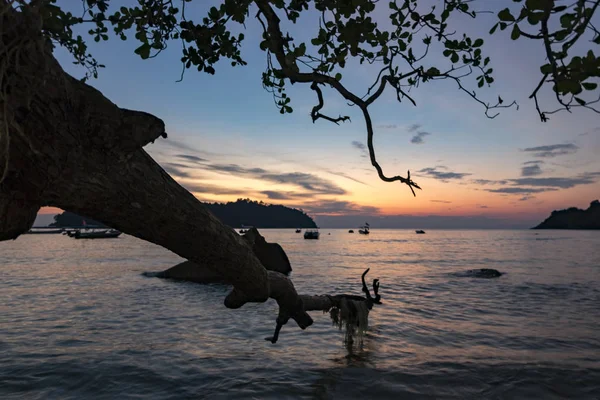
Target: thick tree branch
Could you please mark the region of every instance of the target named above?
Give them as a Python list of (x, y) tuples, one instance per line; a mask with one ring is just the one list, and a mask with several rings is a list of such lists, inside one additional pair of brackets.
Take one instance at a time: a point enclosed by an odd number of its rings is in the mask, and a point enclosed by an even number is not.
[[(365, 101), (356, 95), (347, 90), (340, 82), (333, 77), (316, 72), (308, 73), (301, 72), (293, 57), (287, 57), (286, 47), (287, 46), (280, 28), (280, 20), (267, 0), (254, 0), (258, 7), (260, 12), (265, 18), (268, 23), (262, 25), (266, 28), (266, 33), (269, 43), (269, 51), (275, 55), (281, 68), (278, 73), (289, 79), (293, 83), (297, 82), (304, 83), (310, 83), (315, 86), (318, 95), (318, 84), (328, 84), (347, 100), (361, 108), (367, 125), (367, 136), (368, 146), (371, 163), (377, 171), (379, 178), (387, 182), (399, 181), (408, 185), (415, 196), (414, 187), (420, 189), (418, 185), (409, 178), (399, 176), (387, 177), (384, 173), (376, 158), (373, 143), (373, 131), (371, 119), (368, 110), (368, 106), (383, 93), (385, 86), (385, 80), (383, 80), (378, 90)], [(324, 118), (322, 115), (321, 118), (335, 122), (335, 119), (329, 118)], [(418, 72), (414, 71), (408, 74), (415, 74)], [(318, 104), (316, 110), (320, 109)]]
[(311, 89), (317, 93), (318, 100), (318, 104), (314, 106), (311, 112), (311, 116), (313, 123), (320, 118), (324, 119), (339, 125), (339, 122), (343, 122), (351, 120), (349, 116), (339, 116), (338, 118), (334, 118), (321, 114), (319, 111), (323, 108), (324, 104), (323, 95), (321, 90), (316, 82), (312, 82)]
[[(381, 304), (379, 292), (379, 279), (373, 279), (373, 290), (375, 297), (372, 297), (365, 282), (365, 277), (370, 269), (366, 269), (361, 277), (362, 285), (362, 289), (366, 297), (342, 294), (343, 295), (322, 295), (316, 296), (300, 295), (295, 299), (297, 307), (291, 314), (288, 308), (282, 308), (281, 304), (279, 299), (283, 299), (295, 290), (286, 276), (277, 272), (269, 271), (269, 277), (272, 297), (278, 299), (277, 301), (280, 306), (279, 314), (276, 320), (276, 325), (273, 337), (264, 338), (272, 343), (277, 342), (282, 327), (292, 318), (303, 329), (312, 324), (312, 319), (307, 313), (307, 311), (320, 311), (327, 312), (333, 310), (345, 309), (343, 314), (352, 314), (352, 310), (347, 310), (348, 305), (352, 309), (352, 302), (363, 303), (367, 311), (371, 310), (374, 304)], [(291, 300), (283, 300), (286, 305)]]

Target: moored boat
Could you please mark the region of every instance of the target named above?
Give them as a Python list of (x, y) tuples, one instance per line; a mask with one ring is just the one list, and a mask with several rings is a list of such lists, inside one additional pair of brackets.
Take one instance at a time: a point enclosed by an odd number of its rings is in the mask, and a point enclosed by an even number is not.
[(370, 225), (368, 223), (364, 223), (366, 224), (359, 229), (359, 234), (361, 234), (368, 235), (370, 232)]
[(73, 233), (71, 237), (78, 239), (96, 239), (113, 238), (117, 238), (123, 233), (114, 229), (109, 229), (107, 230), (89, 231), (85, 231), (79, 230)]
[(319, 239), (319, 233), (318, 229), (309, 229), (304, 232), (304, 239)]
[(27, 230), (26, 234), (60, 234), (64, 231), (63, 230), (62, 228), (47, 228), (41, 227), (43, 228), (31, 228), (28, 232)]
[(301, 233), (301, 229), (297, 229), (296, 228), (295, 233)]
[(425, 231), (423, 230), (416, 230), (416, 232), (415, 230), (416, 234), (425, 234)]

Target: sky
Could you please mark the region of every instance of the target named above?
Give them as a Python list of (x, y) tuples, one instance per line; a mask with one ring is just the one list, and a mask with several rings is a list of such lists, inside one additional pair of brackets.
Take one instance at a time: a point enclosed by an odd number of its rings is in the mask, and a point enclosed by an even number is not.
[[(370, 221), (373, 227), (473, 227), (477, 228), (530, 227), (547, 217), (552, 210), (573, 207), (586, 208), (600, 193), (600, 115), (584, 109), (552, 115), (549, 122), (542, 124), (529, 97), (540, 78), (539, 66), (545, 63), (541, 42), (510, 40), (508, 31), (491, 36), (487, 33), (496, 20), (494, 14), (482, 14), (476, 19), (458, 18), (453, 26), (484, 38), (484, 52), (491, 58), (496, 82), (489, 88), (478, 89), (479, 96), (493, 103), (499, 94), (506, 102), (516, 100), (520, 109), (505, 109), (494, 119), (486, 118), (483, 108), (449, 81), (427, 82), (412, 92), (417, 106), (405, 101), (398, 103), (389, 89), (370, 109), (375, 129), (374, 145), (377, 158), (387, 175), (405, 175), (407, 170), (422, 188), (415, 198), (405, 184), (380, 182), (367, 156), (365, 124), (360, 114), (332, 90), (324, 89), (325, 106), (322, 112), (332, 116), (349, 115), (352, 121), (338, 125), (322, 120), (313, 123), (308, 113), (317, 101), (309, 86), (297, 84), (289, 89), (294, 114), (280, 115), (270, 94), (263, 90), (260, 77), (266, 66), (265, 53), (259, 50), (260, 26), (250, 17), (244, 31), (246, 39), (242, 54), (249, 65), (232, 68), (227, 61), (220, 63), (214, 76), (188, 69), (181, 83), (180, 49), (175, 42), (158, 57), (143, 61), (133, 52), (137, 43), (112, 37), (107, 43), (89, 42), (91, 52), (106, 68), (89, 83), (120, 107), (150, 112), (165, 121), (168, 137), (144, 147), (176, 180), (202, 201), (223, 202), (246, 198), (303, 209), (323, 227), (346, 227)], [(353, 62), (343, 72), (342, 82), (361, 96), (374, 81), (373, 69)], [(78, 78), (85, 72), (73, 65), (69, 54), (58, 48), (54, 54), (66, 71)], [(318, 29), (314, 21), (307, 19), (290, 28), (293, 37), (304, 38)], [(201, 16), (214, 1), (194, 2), (186, 13), (189, 18)], [(388, 2), (380, 2), (375, 13), (384, 28)], [(450, 63), (436, 52), (427, 59), (442, 69)], [(490, 0), (484, 6), (491, 8), (507, 5), (506, 1)], [(553, 109), (552, 97), (546, 90), (540, 99)], [(44, 207), (39, 213), (51, 216), (59, 210)], [(62, 4), (72, 8), (78, 3), (64, 0)], [(475, 81), (467, 81), (475, 89)]]

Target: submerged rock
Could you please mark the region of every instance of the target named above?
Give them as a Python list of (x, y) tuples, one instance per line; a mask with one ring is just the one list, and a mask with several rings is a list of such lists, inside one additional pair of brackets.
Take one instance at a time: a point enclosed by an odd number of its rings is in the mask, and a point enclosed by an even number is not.
[[(264, 267), (268, 270), (279, 272), (288, 275), (292, 270), (291, 265), (285, 252), (279, 244), (266, 242), (265, 238), (261, 235), (256, 228), (251, 228), (243, 237), (251, 247), (253, 251)], [(207, 268), (190, 261), (184, 261), (162, 272), (148, 273), (144, 273), (145, 276), (182, 280), (200, 283), (225, 283), (220, 275)]]
[(472, 277), (483, 278), (494, 278), (499, 277), (503, 274), (497, 270), (493, 269), (487, 269), (483, 268), (485, 269), (475, 269), (467, 271), (467, 275)]

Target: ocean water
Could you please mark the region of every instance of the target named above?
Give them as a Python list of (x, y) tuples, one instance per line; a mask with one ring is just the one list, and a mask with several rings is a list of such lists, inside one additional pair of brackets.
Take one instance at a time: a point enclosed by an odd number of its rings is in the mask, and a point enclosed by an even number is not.
[[(489, 398), (600, 399), (600, 232), (572, 231), (520, 231), (432, 230), (421, 236), (409, 230), (373, 230), (370, 236), (323, 229), (320, 240), (307, 240), (290, 230), (261, 230), (268, 241), (279, 242), (287, 252), (294, 270), (292, 277), (299, 294), (361, 294), (360, 274), (370, 267), (369, 279), (380, 278), (382, 302), (369, 314), (369, 329), (361, 346), (345, 347), (342, 332), (333, 327), (327, 314), (313, 312), (314, 324), (303, 332), (291, 321), (284, 327), (277, 345), (264, 340), (274, 329), (277, 310), (274, 300), (229, 311), (222, 304), (228, 288), (220, 285), (202, 285), (144, 277), (142, 272), (164, 270), (182, 259), (157, 246), (127, 236), (112, 240), (79, 241), (60, 235), (25, 235), (12, 242), (0, 242), (0, 399), (174, 399), (197, 398), (257, 399), (314, 398), (320, 399)], [(465, 276), (462, 272), (476, 268), (494, 268), (504, 273), (499, 279), (484, 279)]]

